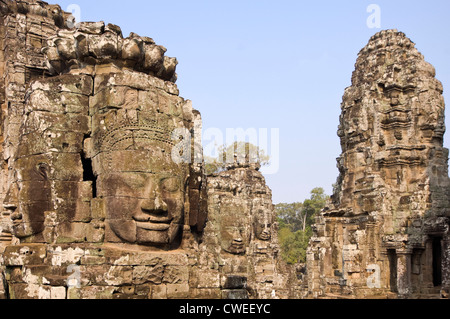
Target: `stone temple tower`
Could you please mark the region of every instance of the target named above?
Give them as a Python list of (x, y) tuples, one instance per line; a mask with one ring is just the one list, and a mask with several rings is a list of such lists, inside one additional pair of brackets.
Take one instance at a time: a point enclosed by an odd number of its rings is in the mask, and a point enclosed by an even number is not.
[(352, 79), (352, 84), (344, 93), (338, 134), (341, 140), (342, 153), (338, 160), (340, 174), (331, 203), (318, 218), (315, 231), (308, 253), (308, 287), (312, 296), (334, 297), (338, 296), (369, 297), (435, 297), (440, 294), (446, 295), (450, 286), (449, 269), (450, 250), (449, 245), (449, 220), (450, 214), (448, 164), (448, 150), (443, 147), (443, 138), (445, 133), (443, 87), (435, 77), (435, 70), (415, 48), (415, 44), (402, 33), (394, 29), (377, 33), (359, 53)]

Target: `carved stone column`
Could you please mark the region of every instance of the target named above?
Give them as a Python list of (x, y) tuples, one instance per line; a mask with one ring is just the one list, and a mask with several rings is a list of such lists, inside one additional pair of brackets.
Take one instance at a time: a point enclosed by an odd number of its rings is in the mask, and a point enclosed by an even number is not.
[(450, 288), (450, 238), (447, 237), (447, 238), (443, 240), (442, 245), (443, 249), (442, 272), (442, 286), (441, 293), (442, 297), (447, 298), (449, 298)]
[(397, 250), (397, 283), (398, 293), (400, 298), (405, 298), (409, 296), (411, 292), (411, 250)]

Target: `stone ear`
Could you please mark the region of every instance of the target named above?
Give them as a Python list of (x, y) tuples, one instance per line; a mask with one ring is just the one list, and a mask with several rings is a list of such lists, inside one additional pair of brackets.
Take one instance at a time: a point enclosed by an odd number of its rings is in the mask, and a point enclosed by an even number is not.
[(195, 231), (199, 233), (203, 232), (204, 228), (206, 227), (208, 212), (207, 196), (206, 179), (202, 174), (202, 172), (191, 171), (190, 179), (187, 186), (188, 190), (189, 204), (190, 209), (189, 214), (189, 226)]

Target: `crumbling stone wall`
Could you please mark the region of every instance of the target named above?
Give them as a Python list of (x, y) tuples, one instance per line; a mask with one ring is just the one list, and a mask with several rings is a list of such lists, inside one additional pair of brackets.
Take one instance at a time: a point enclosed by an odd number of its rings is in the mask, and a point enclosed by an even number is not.
[[(3, 202), (12, 179), (12, 173), (10, 169), (19, 140), (19, 130), (25, 110), (26, 91), (31, 82), (35, 79), (46, 76), (47, 72), (45, 65), (45, 59), (41, 52), (47, 37), (54, 35), (58, 29), (65, 28), (70, 14), (63, 12), (58, 5), (49, 5), (40, 1), (0, 1), (0, 43), (1, 47), (0, 54), (0, 103), (1, 107), (0, 120), (0, 134), (2, 158), (0, 162), (0, 201)], [(0, 254), (4, 252), (6, 246), (16, 241), (12, 235), (12, 225), (10, 215), (10, 209), (1, 209), (0, 216)], [(0, 255), (0, 296), (8, 296), (9, 294), (5, 279), (3, 275), (3, 259)]]
[[(171, 148), (175, 142), (170, 134), (175, 128), (193, 129), (194, 113), (190, 103), (179, 97), (175, 84), (154, 75), (156, 68), (144, 72), (137, 66), (150, 59), (164, 59), (163, 54), (145, 59), (147, 47), (141, 41), (142, 56), (136, 55), (136, 69), (123, 67), (112, 58), (110, 42), (101, 39), (113, 29), (117, 41), (122, 40), (119, 28), (98, 23), (86, 23), (74, 30), (59, 30), (55, 36), (48, 38), (48, 46), (42, 51), (52, 76), (34, 81), (27, 90), (17, 149), (10, 165), (12, 176), (5, 202), (13, 221), (12, 233), (21, 244), (7, 246), (3, 255), (10, 298), (17, 298), (144, 298), (173, 298), (190, 296), (188, 250), (179, 249), (184, 238), (183, 232), (191, 233), (191, 226), (201, 232), (203, 225), (189, 225), (190, 203), (197, 210), (192, 212), (201, 223), (206, 221), (199, 209), (206, 206), (189, 202), (189, 193), (195, 189), (189, 181), (192, 166), (188, 164), (176, 164), (171, 161)], [(71, 55), (74, 47), (80, 48), (78, 41), (85, 41), (89, 39), (87, 46), (98, 54), (94, 58), (66, 67), (75, 60), (82, 59), (82, 54)], [(128, 262), (132, 250), (143, 251), (135, 260)], [(75, 287), (69, 285), (70, 271), (74, 272)], [(202, 190), (201, 180), (196, 183), (198, 192)], [(108, 242), (114, 247), (104, 248)], [(28, 254), (34, 258), (22, 258)], [(162, 62), (159, 68), (166, 68)]]
[(338, 160), (339, 176), (337, 187), (330, 204), (317, 219), (315, 234), (308, 250), (308, 288), (311, 296), (354, 296), (359, 297), (382, 296), (386, 297), (437, 296), (448, 289), (449, 227), (449, 207), (448, 149), (443, 148), (443, 138), (445, 130), (443, 89), (442, 85), (435, 77), (435, 70), (416, 49), (414, 43), (402, 33), (395, 30), (377, 32), (359, 54), (352, 80), (352, 86), (345, 90), (338, 134), (341, 139), (342, 153)]
[[(0, 200), (4, 200), (11, 177), (8, 168), (14, 156), (19, 140), (19, 130), (25, 110), (26, 91), (31, 82), (36, 79), (48, 75), (45, 59), (41, 51), (46, 44), (46, 39), (56, 34), (57, 30), (66, 28), (69, 20), (69, 14), (62, 11), (58, 5), (49, 5), (41, 1), (6, 1), (0, 1), (1, 14), (0, 19), (0, 41), (2, 49), (0, 56), (0, 101), (1, 109), (0, 134), (2, 142), (1, 148), (3, 156), (0, 167)], [(9, 218), (9, 211), (2, 211), (0, 218), (0, 249), (12, 241)]]
[[(189, 100), (180, 97), (176, 83), (176, 59), (165, 55), (166, 49), (149, 38), (132, 33), (125, 38), (118, 26), (101, 22), (82, 23), (74, 27), (70, 16), (57, 6), (36, 0), (16, 1), (0, 0), (0, 103), (1, 107), (0, 128), (2, 160), (0, 164), (0, 199), (4, 205), (0, 218), (0, 298), (146, 298), (302, 298), (305, 292), (293, 273), (281, 260), (278, 253), (277, 230), (271, 195), (257, 164), (235, 162), (224, 172), (207, 178), (204, 174), (201, 147), (188, 135), (201, 131), (201, 116)], [(377, 33), (359, 55), (351, 85), (344, 94), (339, 131), (343, 152), (338, 161), (340, 176), (331, 203), (318, 218), (307, 255), (307, 297), (432, 297), (448, 295), (450, 281), (448, 149), (443, 148), (444, 124), (444, 103), (441, 83), (435, 79), (435, 71), (403, 33), (390, 30)]]
[[(3, 108), (2, 127), (4, 166), (2, 173), (2, 197), (4, 209), (0, 226), (2, 233), (0, 248), (0, 297), (17, 299), (38, 298), (65, 299), (134, 298), (153, 299), (164, 298), (230, 298), (232, 292), (241, 291), (240, 298), (257, 297), (287, 297), (274, 275), (278, 259), (269, 243), (266, 224), (274, 219), (270, 193), (261, 175), (248, 167), (238, 184), (251, 189), (253, 181), (266, 195), (259, 199), (251, 192), (245, 192), (239, 199), (243, 205), (254, 208), (245, 211), (248, 230), (256, 222), (256, 235), (263, 244), (251, 248), (249, 255), (258, 254), (258, 258), (243, 258), (242, 271), (224, 271), (216, 249), (208, 245), (207, 235), (218, 239), (218, 233), (206, 232), (208, 206), (207, 181), (203, 171), (201, 146), (191, 136), (201, 130), (201, 114), (192, 107), (192, 102), (181, 97), (175, 83), (177, 59), (164, 56), (167, 50), (150, 39), (133, 33), (125, 38), (118, 26), (101, 22), (85, 22), (73, 27), (68, 15), (58, 8), (37, 0), (1, 2), (1, 40), (6, 48), (2, 57)], [(246, 179), (247, 174), (254, 174), (255, 178)], [(223, 203), (223, 211), (230, 207)], [(252, 286), (252, 295), (246, 293)]]
[(273, 299), (300, 298), (299, 284), (292, 269), (288, 269), (279, 256), (278, 227), (275, 217), (271, 191), (266, 185), (264, 177), (259, 171), (260, 165), (256, 163), (239, 163), (237, 161), (233, 164), (229, 165), (226, 171), (208, 177), (208, 198), (209, 222), (205, 231), (203, 248), (205, 253), (210, 256), (210, 260), (219, 261), (215, 266), (220, 271), (222, 284), (226, 288), (227, 278), (238, 276), (247, 277), (247, 292), (238, 287), (224, 291), (224, 294), (231, 296), (242, 294), (261, 299)]

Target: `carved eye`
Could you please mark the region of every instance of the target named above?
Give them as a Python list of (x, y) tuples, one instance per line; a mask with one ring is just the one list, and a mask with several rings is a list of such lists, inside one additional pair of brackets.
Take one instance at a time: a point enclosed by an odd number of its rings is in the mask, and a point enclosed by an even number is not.
[(161, 183), (161, 188), (163, 191), (170, 192), (175, 192), (179, 191), (180, 187), (180, 183), (178, 178), (174, 177), (170, 177), (172, 178), (167, 178), (162, 180)]
[(48, 179), (49, 167), (47, 163), (41, 163), (37, 165), (37, 170), (39, 174), (40, 175), (46, 180)]

